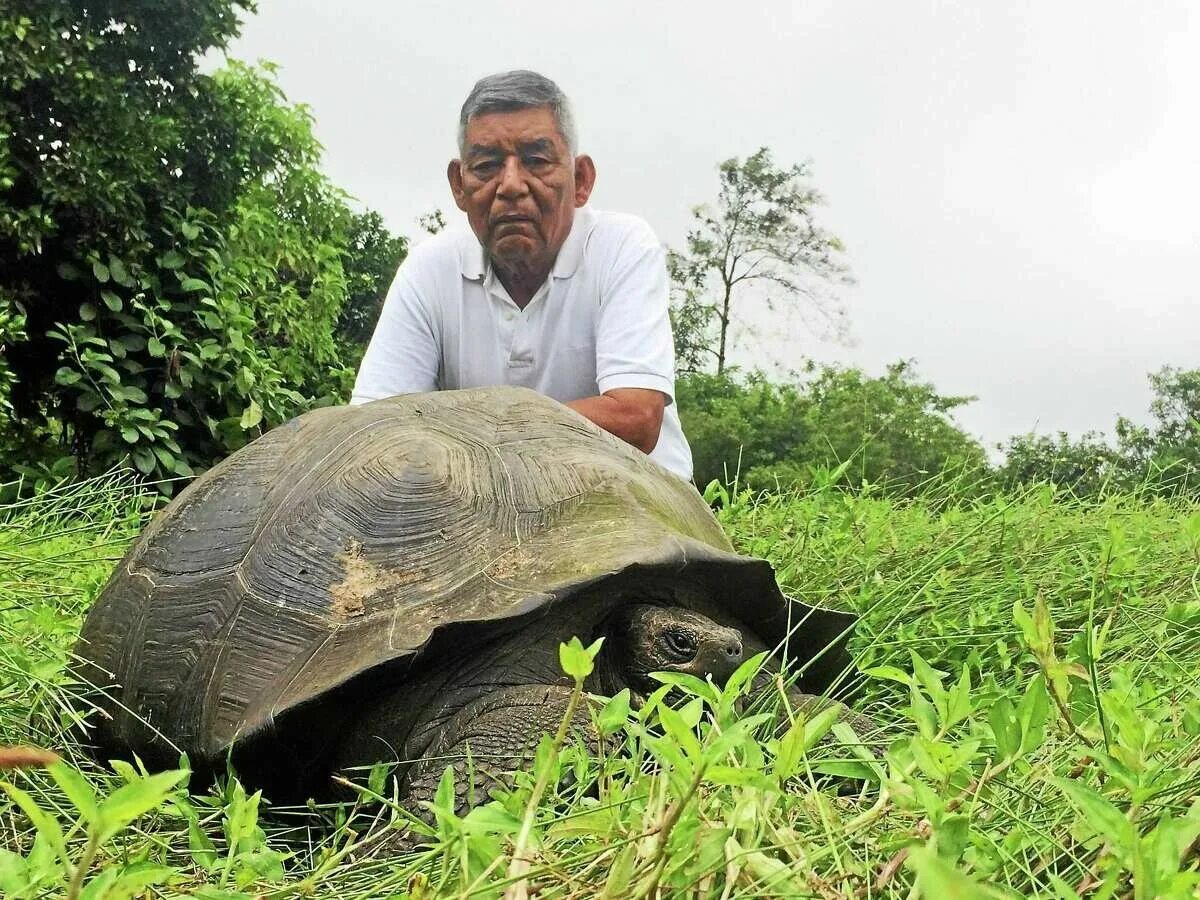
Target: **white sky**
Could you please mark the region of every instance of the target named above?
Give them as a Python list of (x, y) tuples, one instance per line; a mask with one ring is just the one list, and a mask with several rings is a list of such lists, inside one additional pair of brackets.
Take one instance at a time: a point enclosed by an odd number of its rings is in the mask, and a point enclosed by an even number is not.
[(847, 348), (820, 342), (794, 317), (752, 312), (759, 331), (739, 344), (739, 361), (796, 367), (806, 355), (855, 363), (876, 374), (890, 361), (910, 356), (942, 392), (979, 395), (957, 418), (968, 430), (990, 443), (1022, 431), (1110, 429), (1118, 412), (1143, 420), (1150, 397), (1145, 374), (1165, 364), (1200, 367), (1200, 5), (1181, 0), (1147, 3), (1110, 0), (957, 4), (929, 2), (684, 2), (440, 3), (369, 0), (262, 0), (230, 55), (277, 62), (287, 97), (311, 106), (329, 175), (402, 233), (417, 236), (416, 217), (438, 206), (458, 221), (444, 178), (460, 104), (478, 76), (509, 68), (533, 68), (558, 81), (575, 103), (583, 150), (595, 157), (600, 174), (593, 205), (642, 215), (666, 243), (681, 246), (692, 206), (716, 196), (716, 163), (769, 145), (780, 163), (811, 160), (815, 184), (829, 199), (822, 220), (845, 240), (858, 285), (845, 293), (857, 341)]

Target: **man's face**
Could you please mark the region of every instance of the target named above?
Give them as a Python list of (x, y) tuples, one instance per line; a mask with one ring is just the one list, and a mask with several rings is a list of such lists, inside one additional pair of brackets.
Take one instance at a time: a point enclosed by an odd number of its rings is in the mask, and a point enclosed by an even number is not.
[(549, 107), (537, 107), (508, 112), (490, 113), (473, 118), (467, 123), (464, 158), (450, 162), (448, 176), (456, 204), (466, 214), (472, 229), (492, 259), (505, 268), (548, 272), (570, 231), (575, 208), (585, 205), (595, 182), (595, 167), (587, 155), (572, 158)]

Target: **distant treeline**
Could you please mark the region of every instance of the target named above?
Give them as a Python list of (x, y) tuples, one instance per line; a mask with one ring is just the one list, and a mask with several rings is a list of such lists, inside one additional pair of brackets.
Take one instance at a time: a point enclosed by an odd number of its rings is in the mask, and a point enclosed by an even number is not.
[(998, 446), (1004, 461), (990, 465), (984, 447), (960, 429), (951, 412), (975, 398), (945, 396), (917, 377), (911, 362), (891, 365), (883, 376), (873, 377), (855, 368), (813, 367), (789, 383), (775, 383), (759, 375), (693, 373), (681, 376), (677, 390), (680, 414), (694, 453), (696, 482), (702, 487), (713, 481), (766, 490), (813, 486), (832, 481), (841, 487), (903, 497), (923, 492), (935, 484), (953, 481), (957, 496), (981, 495), (1047, 483), (1060, 493), (1086, 499), (1117, 492), (1200, 498), (1200, 371), (1165, 368), (1149, 377), (1154, 394), (1151, 425), (1143, 427), (1119, 416), (1112, 441), (1093, 431), (1081, 437), (1019, 435)]

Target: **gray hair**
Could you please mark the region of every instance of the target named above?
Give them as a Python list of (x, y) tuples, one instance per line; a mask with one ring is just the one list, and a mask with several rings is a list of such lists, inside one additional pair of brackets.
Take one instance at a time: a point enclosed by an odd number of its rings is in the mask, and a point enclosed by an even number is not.
[(458, 144), (460, 156), (466, 153), (466, 127), (470, 119), (480, 115), (546, 106), (553, 114), (570, 153), (576, 154), (577, 136), (574, 117), (569, 100), (556, 83), (538, 73), (527, 70), (515, 70), (487, 76), (477, 81), (461, 108), (458, 129)]

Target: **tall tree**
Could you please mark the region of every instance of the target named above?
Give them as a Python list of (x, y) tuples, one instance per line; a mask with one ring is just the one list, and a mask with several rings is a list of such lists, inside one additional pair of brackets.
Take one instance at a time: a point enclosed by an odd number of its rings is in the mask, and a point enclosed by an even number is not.
[(695, 224), (687, 238), (685, 251), (671, 253), (667, 263), (677, 288), (674, 318), (684, 340), (676, 349), (685, 369), (699, 367), (702, 358), (715, 363), (716, 373), (724, 374), (731, 348), (731, 327), (743, 294), (753, 285), (759, 285), (770, 308), (781, 302), (794, 303), (802, 315), (819, 317), (837, 335), (845, 332), (845, 312), (836, 294), (836, 285), (851, 283), (841, 240), (815, 223), (814, 212), (825, 200), (809, 183), (808, 165), (777, 166), (765, 146), (744, 160), (732, 158), (719, 165), (720, 187), (715, 207), (705, 204), (693, 209)]
[(677, 269), (678, 258), (672, 255), (667, 258), (673, 281), (671, 302), (669, 310), (674, 346), (676, 371), (682, 375), (704, 374), (715, 355), (712, 327), (715, 316), (715, 309), (695, 286), (680, 286)]

